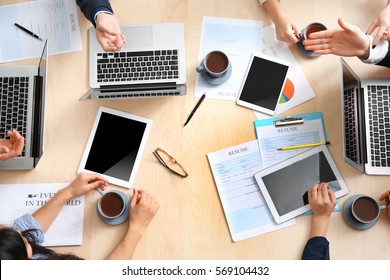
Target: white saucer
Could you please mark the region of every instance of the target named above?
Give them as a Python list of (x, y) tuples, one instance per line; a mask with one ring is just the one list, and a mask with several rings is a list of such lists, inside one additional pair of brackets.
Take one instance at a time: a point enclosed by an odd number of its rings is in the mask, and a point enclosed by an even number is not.
[(101, 220), (107, 224), (112, 225), (117, 225), (122, 223), (128, 219), (129, 215), (129, 210), (130, 200), (128, 196), (124, 193), (119, 191), (113, 190), (110, 192), (115, 192), (117, 193), (124, 199), (125, 203), (125, 208), (123, 214), (118, 217), (114, 219), (108, 219), (106, 218), (97, 211), (98, 215)]
[(352, 204), (353, 200), (364, 195), (360, 194), (357, 194), (350, 197), (344, 202), (343, 209), (343, 215), (346, 222), (352, 227), (356, 229), (363, 230), (368, 229), (375, 225), (377, 221), (377, 220), (371, 223), (362, 223), (357, 220), (352, 216), (351, 209)]
[[(230, 77), (232, 73), (232, 66), (231, 63), (225, 74), (217, 78), (215, 77), (213, 77), (206, 72), (199, 73), (202, 79), (207, 83), (211, 85), (217, 86), (222, 84), (226, 82)], [(202, 60), (201, 65), (203, 65), (203, 61)]]

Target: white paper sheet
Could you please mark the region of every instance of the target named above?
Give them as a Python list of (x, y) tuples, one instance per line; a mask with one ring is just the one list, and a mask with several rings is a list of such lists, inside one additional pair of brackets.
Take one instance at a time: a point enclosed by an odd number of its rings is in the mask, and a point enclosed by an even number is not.
[(38, 35), (43, 39), (48, 39), (49, 55), (58, 54), (82, 50), (82, 45), (76, 5), (75, 1), (57, 0), (41, 0), (37, 1), (31, 1), (18, 4), (4, 6), (0, 6), (0, 23), (1, 29), (0, 52), (0, 62), (6, 62), (41, 57), (43, 42), (33, 37), (15, 26), (14, 23), (17, 23)]
[[(298, 105), (315, 97), (315, 93), (311, 86), (307, 80), (299, 65), (292, 54), (286, 43), (276, 40), (275, 25), (271, 25), (264, 28), (262, 34), (262, 47), (261, 52), (265, 53), (265, 54), (283, 59), (290, 62), (291, 65), (287, 75), (287, 80), (275, 115), (278, 115)], [(271, 116), (255, 111), (257, 119), (269, 118)]]
[(246, 70), (251, 56), (254, 51), (259, 51), (261, 46), (262, 21), (257, 21), (210, 17), (204, 16), (202, 23), (202, 30), (198, 66), (208, 52), (215, 50), (219, 50), (227, 54), (232, 66), (232, 74), (228, 81), (220, 85), (215, 86), (208, 83), (202, 77), (199, 73), (197, 73), (195, 87), (195, 97), (200, 97), (203, 93), (207, 92), (207, 98), (230, 100), (236, 100)]
[(281, 224), (276, 224), (271, 215), (258, 186), (254, 178), (255, 173), (262, 169), (261, 160), (257, 140), (252, 141), (207, 154), (217, 188), (233, 241), (235, 242), (289, 226), (295, 225), (295, 219), (293, 219)]
[[(12, 226), (14, 220), (19, 217), (27, 213), (32, 214), (49, 200), (60, 189), (70, 185), (67, 183), (57, 183), (53, 184), (0, 184), (0, 225), (5, 225)], [(83, 233), (84, 209), (84, 196), (80, 196), (69, 201), (62, 209), (59, 214), (45, 234), (45, 242), (41, 245), (46, 246), (57, 246), (82, 245)]]

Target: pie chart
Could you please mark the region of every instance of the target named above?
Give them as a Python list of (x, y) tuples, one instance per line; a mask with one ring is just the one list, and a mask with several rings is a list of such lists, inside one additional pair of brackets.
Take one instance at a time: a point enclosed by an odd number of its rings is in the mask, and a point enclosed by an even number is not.
[(294, 95), (294, 86), (291, 80), (287, 79), (285, 83), (283, 91), (279, 101), (280, 104), (285, 103), (292, 99)]

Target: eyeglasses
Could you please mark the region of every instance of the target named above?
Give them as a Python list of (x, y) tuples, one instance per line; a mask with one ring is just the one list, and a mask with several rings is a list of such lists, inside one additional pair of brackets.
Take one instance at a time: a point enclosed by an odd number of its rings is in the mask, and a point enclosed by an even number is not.
[(176, 159), (171, 156), (165, 151), (160, 148), (158, 148), (153, 152), (154, 156), (158, 159), (158, 161), (172, 172), (181, 177), (185, 178), (189, 175), (188, 174), (185, 170), (176, 160)]

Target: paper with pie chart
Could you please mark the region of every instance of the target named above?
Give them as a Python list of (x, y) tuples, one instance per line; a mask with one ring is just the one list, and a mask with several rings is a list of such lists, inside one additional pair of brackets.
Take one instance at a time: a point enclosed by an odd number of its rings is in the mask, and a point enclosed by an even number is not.
[[(295, 59), (288, 47), (286, 43), (276, 40), (275, 25), (271, 25), (264, 28), (262, 34), (262, 52), (268, 55), (274, 56), (289, 61), (291, 66), (288, 71), (287, 78), (279, 102), (277, 110), (275, 115), (280, 114), (315, 97), (315, 93)], [(271, 116), (255, 111), (257, 119), (269, 118)]]

